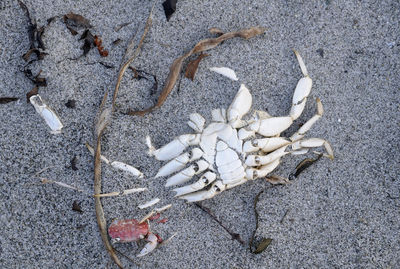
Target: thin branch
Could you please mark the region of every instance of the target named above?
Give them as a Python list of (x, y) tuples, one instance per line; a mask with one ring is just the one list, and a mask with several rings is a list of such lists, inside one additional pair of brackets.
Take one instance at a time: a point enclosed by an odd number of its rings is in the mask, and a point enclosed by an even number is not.
[(208, 214), (227, 232), (231, 235), (232, 239), (238, 241), (240, 244), (245, 245), (245, 243), (243, 239), (241, 238), (240, 234), (236, 233), (233, 232), (222, 223), (215, 215), (210, 209), (204, 206), (199, 203), (194, 203), (195, 205)]
[(104, 95), (103, 99), (100, 106), (95, 127), (95, 137), (96, 145), (94, 163), (94, 188), (96, 216), (101, 236), (104, 244), (114, 262), (121, 268), (124, 268), (117, 255), (108, 238), (107, 231), (107, 225), (100, 197), (101, 191), (101, 138), (107, 126), (111, 122), (111, 118), (118, 92), (121, 80), (126, 69), (133, 61), (139, 53), (145, 37), (151, 25), (152, 19), (152, 12), (154, 8), (154, 3), (147, 20), (144, 32), (137, 48), (134, 54), (121, 69), (119, 73), (113, 96), (111, 109), (105, 108), (105, 104), (108, 96), (108, 90)]

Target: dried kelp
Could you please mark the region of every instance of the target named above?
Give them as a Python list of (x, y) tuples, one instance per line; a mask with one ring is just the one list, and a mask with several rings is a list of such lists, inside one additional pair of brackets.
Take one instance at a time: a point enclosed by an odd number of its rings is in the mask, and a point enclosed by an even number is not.
[(234, 240), (238, 241), (240, 244), (245, 245), (245, 243), (243, 239), (241, 238), (240, 234), (236, 233), (233, 232), (220, 221), (210, 209), (197, 202), (198, 203), (193, 203), (213, 218), (223, 229), (231, 235), (231, 239)]
[(82, 34), (80, 38), (80, 40), (84, 40), (84, 44), (83, 45), (81, 48), (83, 51), (82, 57), (83, 56), (87, 55), (87, 53), (95, 46), (94, 41), (95, 40), (94, 37), (91, 33), (89, 29), (86, 29)]
[(164, 10), (167, 21), (169, 21), (172, 15), (176, 10), (176, 6), (177, 0), (165, 0), (162, 5)]
[(69, 99), (65, 104), (66, 107), (69, 108), (74, 109), (76, 106), (76, 101), (72, 99)]
[(302, 173), (303, 171), (314, 163), (318, 161), (323, 155), (321, 152), (315, 159), (309, 158), (307, 158), (303, 160), (296, 166), (295, 171), (294, 171), (289, 175), (289, 179), (292, 180), (300, 175), (301, 171)]
[(272, 239), (270, 238), (261, 238), (260, 242), (256, 245), (255, 250), (252, 250), (255, 248), (253, 248), (255, 236), (256, 233), (259, 225), (259, 214), (257, 208), (257, 204), (259, 200), (260, 195), (264, 192), (264, 190), (260, 192), (259, 192), (255, 198), (254, 205), (254, 210), (256, 222), (256, 227), (250, 240), (249, 244), (249, 248), (250, 252), (254, 254), (258, 254), (262, 252), (269, 246), (272, 241)]
[[(104, 131), (111, 120), (111, 115), (114, 109), (115, 103), (122, 78), (127, 68), (133, 61), (139, 53), (145, 37), (152, 23), (152, 14), (154, 7), (154, 3), (147, 20), (143, 34), (134, 54), (121, 68), (119, 72), (115, 88), (112, 99), (111, 109), (105, 106), (108, 96), (108, 90), (104, 95), (103, 99), (100, 105), (95, 127), (95, 143), (96, 141), (94, 164), (94, 194), (97, 195), (101, 194), (101, 139)], [(95, 198), (96, 217), (102, 239), (105, 246), (114, 262), (121, 268), (123, 267), (117, 255), (108, 238), (107, 229), (107, 225), (103, 209), (101, 202), (101, 198), (97, 196)]]
[(19, 100), (19, 98), (13, 97), (0, 97), (0, 104), (5, 104)]
[(205, 51), (214, 48), (224, 41), (232, 38), (237, 37), (243, 38), (247, 40), (253, 37), (264, 33), (266, 29), (265, 28), (256, 26), (257, 27), (253, 27), (223, 34), (217, 38), (213, 38), (205, 39), (196, 44), (192, 49), (180, 57), (179, 57), (171, 64), (170, 71), (163, 89), (160, 95), (156, 104), (149, 108), (141, 111), (131, 111), (127, 114), (132, 115), (138, 115), (142, 116), (145, 114), (150, 112), (159, 107), (163, 104), (174, 87), (181, 71), (184, 60), (191, 56), (192, 54), (204, 52)]
[(65, 23), (67, 27), (71, 27), (71, 28), (75, 27), (76, 28), (80, 27), (85, 28), (91, 28), (90, 21), (81, 15), (73, 13), (70, 13), (63, 16), (64, 22)]
[(81, 209), (80, 202), (79, 202), (76, 200), (73, 201), (72, 210), (80, 213), (81, 213), (85, 212)]
[[(24, 12), (27, 18), (28, 27), (27, 27), (30, 46), (28, 51), (21, 56), (27, 62), (28, 62), (23, 71), (26, 77), (32, 81), (36, 86), (47, 86), (47, 82), (45, 78), (40, 77), (40, 73), (34, 76), (28, 66), (34, 62), (40, 60), (42, 60), (47, 53), (44, 52), (45, 48), (42, 38), (43, 32), (44, 34), (45, 27), (43, 26), (39, 28), (36, 23), (32, 18), (30, 14), (29, 10), (25, 4), (19, 0), (18, 1), (19, 5)], [(32, 55), (36, 55), (36, 58), (32, 59)]]
[(193, 81), (200, 62), (202, 59), (208, 56), (209, 56), (209, 54), (205, 54), (201, 53), (197, 58), (189, 62), (186, 69), (185, 76), (185, 77), (190, 79)]
[(32, 90), (27, 93), (26, 96), (27, 103), (30, 103), (30, 97), (38, 94), (38, 86), (35, 86)]

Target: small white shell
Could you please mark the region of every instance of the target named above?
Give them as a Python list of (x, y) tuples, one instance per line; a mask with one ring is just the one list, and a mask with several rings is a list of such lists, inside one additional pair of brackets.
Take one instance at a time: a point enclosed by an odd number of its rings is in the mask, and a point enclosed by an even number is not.
[(224, 76), (232, 80), (237, 81), (238, 81), (238, 79), (234, 71), (234, 70), (231, 69), (226, 67), (211, 67), (210, 70), (211, 71), (215, 72)]
[(160, 201), (160, 199), (159, 198), (155, 198), (155, 199), (149, 201), (143, 204), (138, 206), (140, 209), (144, 209), (152, 206)]
[(118, 161), (114, 161), (110, 163), (111, 166), (117, 169), (122, 170), (128, 172), (137, 177), (142, 178), (143, 178), (143, 173), (139, 171), (139, 170), (132, 166)]
[(30, 102), (34, 107), (37, 113), (45, 120), (46, 124), (50, 127), (52, 135), (53, 134), (57, 134), (61, 133), (61, 129), (63, 128), (63, 125), (55, 112), (43, 102), (42, 98), (38, 94), (30, 97)]

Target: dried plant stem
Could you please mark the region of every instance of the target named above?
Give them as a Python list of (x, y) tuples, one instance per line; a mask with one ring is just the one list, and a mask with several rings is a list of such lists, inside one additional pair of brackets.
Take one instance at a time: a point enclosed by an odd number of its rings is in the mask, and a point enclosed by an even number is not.
[(241, 238), (240, 234), (236, 233), (233, 232), (222, 223), (215, 215), (210, 209), (204, 206), (199, 203), (194, 203), (194, 204), (212, 217), (221, 227), (231, 235), (232, 239), (233, 239), (239, 242), (240, 244), (245, 245), (245, 243), (243, 239)]
[(101, 141), (102, 135), (107, 126), (111, 121), (111, 115), (113, 111), (121, 80), (125, 71), (139, 53), (145, 37), (151, 25), (152, 19), (152, 12), (154, 8), (154, 3), (146, 23), (145, 29), (134, 55), (123, 65), (119, 73), (113, 96), (111, 110), (106, 108), (105, 105), (108, 96), (108, 92), (106, 92), (101, 103), (95, 127), (95, 137), (96, 143), (94, 163), (94, 188), (96, 216), (98, 225), (103, 242), (113, 261), (121, 268), (124, 268), (117, 255), (108, 238), (107, 231), (107, 225), (101, 201)]

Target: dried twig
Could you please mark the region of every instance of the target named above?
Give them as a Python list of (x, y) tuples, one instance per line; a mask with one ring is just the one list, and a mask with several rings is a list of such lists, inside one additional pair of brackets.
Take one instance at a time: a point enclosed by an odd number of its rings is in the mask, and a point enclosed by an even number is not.
[[(105, 107), (108, 95), (108, 90), (105, 94), (101, 103), (95, 127), (95, 138), (96, 142), (94, 166), (94, 194), (98, 196), (101, 192), (101, 138), (104, 131), (111, 120), (111, 115), (113, 111), (121, 80), (125, 71), (139, 53), (145, 37), (151, 25), (152, 19), (152, 13), (154, 6), (154, 4), (147, 20), (144, 32), (136, 50), (134, 54), (122, 67), (119, 73), (113, 96), (111, 109)], [(111, 257), (117, 265), (121, 268), (123, 267), (117, 255), (108, 238), (107, 231), (107, 226), (101, 201), (101, 197), (95, 196), (95, 200), (96, 216), (101, 236), (104, 244)]]
[(243, 239), (241, 238), (240, 234), (236, 233), (233, 232), (222, 223), (209, 208), (206, 207), (197, 202), (198, 203), (194, 203), (194, 204), (212, 217), (221, 227), (231, 235), (232, 239), (238, 241), (240, 244), (245, 245), (245, 243)]
[(191, 56), (193, 54), (203, 52), (211, 49), (217, 46), (222, 42), (229, 39), (236, 37), (240, 37), (246, 39), (248, 39), (261, 34), (265, 32), (265, 28), (261, 27), (251, 27), (251, 28), (239, 30), (240, 31), (226, 33), (216, 38), (205, 39), (196, 44), (191, 50), (175, 60), (171, 66), (170, 71), (168, 76), (164, 87), (160, 95), (156, 104), (149, 108), (145, 109), (141, 111), (131, 111), (127, 113), (130, 115), (138, 115), (142, 116), (145, 114), (150, 112), (159, 107), (163, 104), (170, 93), (174, 87), (181, 71), (184, 60)]

